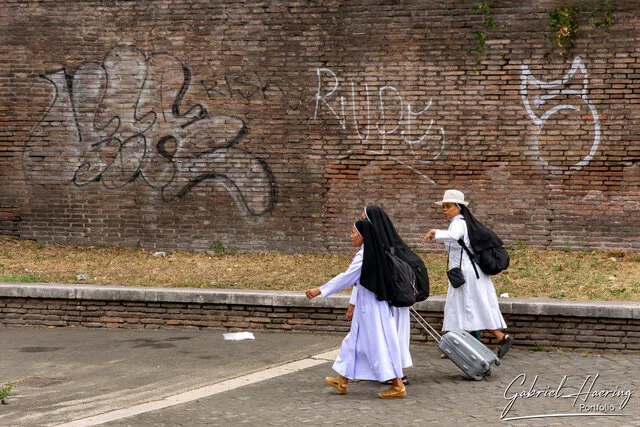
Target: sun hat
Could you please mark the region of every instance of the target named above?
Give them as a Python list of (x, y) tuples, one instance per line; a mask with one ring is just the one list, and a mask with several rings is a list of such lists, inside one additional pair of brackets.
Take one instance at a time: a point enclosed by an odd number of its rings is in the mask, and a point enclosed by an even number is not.
[(457, 190), (453, 189), (445, 190), (442, 201), (434, 202), (437, 204), (441, 205), (444, 203), (451, 203), (462, 204), (466, 206), (469, 202), (465, 200), (464, 194)]

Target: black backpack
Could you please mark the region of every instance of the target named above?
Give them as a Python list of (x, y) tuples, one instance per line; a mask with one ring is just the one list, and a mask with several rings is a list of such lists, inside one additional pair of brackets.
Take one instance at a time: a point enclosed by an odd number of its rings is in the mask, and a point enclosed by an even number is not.
[(415, 254), (411, 252), (411, 256), (407, 256), (405, 251), (399, 253), (400, 257), (408, 264), (412, 267), (416, 278), (416, 302), (420, 302), (425, 300), (429, 297), (430, 291), (430, 285), (427, 268), (421, 258), (420, 258)]
[(396, 307), (409, 307), (415, 304), (418, 293), (416, 286), (416, 276), (412, 267), (406, 262), (401, 259), (396, 255), (393, 247), (386, 251), (386, 260), (388, 268), (391, 273), (391, 292), (389, 304)]
[[(465, 250), (472, 261), (473, 267), (477, 264), (484, 273), (488, 275), (495, 275), (509, 267), (510, 259), (501, 239), (491, 230), (478, 221), (465, 206), (460, 210), (463, 216), (467, 225), (468, 234), (475, 257), (471, 253), (464, 243), (462, 238), (458, 242)], [(477, 270), (475, 275), (478, 277)]]

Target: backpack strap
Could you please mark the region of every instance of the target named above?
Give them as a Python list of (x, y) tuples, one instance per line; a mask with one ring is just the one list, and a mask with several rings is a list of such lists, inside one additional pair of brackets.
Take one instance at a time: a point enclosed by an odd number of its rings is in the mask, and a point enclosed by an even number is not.
[(457, 241), (458, 242), (467, 254), (468, 255), (471, 262), (477, 279), (479, 279), (479, 275), (476, 266), (476, 264), (473, 259), (473, 255), (471, 253), (469, 249), (466, 245), (462, 237)]

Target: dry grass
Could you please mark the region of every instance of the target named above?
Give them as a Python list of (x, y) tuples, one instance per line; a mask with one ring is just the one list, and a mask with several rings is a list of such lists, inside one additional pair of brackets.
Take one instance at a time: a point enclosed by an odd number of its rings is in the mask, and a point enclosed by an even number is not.
[[(309, 254), (286, 255), (273, 253), (233, 254), (221, 250), (208, 253), (172, 252), (164, 256), (155, 256), (152, 252), (105, 247), (69, 247), (43, 244), (25, 240), (5, 239), (0, 241), (0, 282), (15, 282), (83, 283), (105, 285), (283, 290), (299, 291), (320, 285), (347, 268), (353, 253), (317, 255)], [(509, 249), (512, 260), (509, 269), (494, 278), (497, 293), (509, 293), (510, 297), (542, 297), (567, 299), (640, 300), (640, 254), (631, 252), (575, 251), (541, 250), (522, 248)], [(446, 260), (444, 252), (420, 252), (429, 272), (433, 295), (446, 293)]]

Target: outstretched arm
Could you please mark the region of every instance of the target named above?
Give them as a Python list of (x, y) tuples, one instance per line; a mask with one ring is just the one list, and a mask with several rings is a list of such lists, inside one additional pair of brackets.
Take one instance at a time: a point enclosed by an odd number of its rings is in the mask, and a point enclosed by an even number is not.
[(362, 249), (356, 253), (350, 265), (346, 271), (337, 275), (319, 288), (313, 288), (306, 291), (307, 298), (311, 299), (320, 295), (324, 297), (348, 288), (354, 284), (359, 282), (363, 259), (363, 251)]
[(436, 229), (431, 229), (426, 233), (421, 242), (422, 244), (426, 243), (426, 241), (434, 239), (435, 235), (437, 231)]

